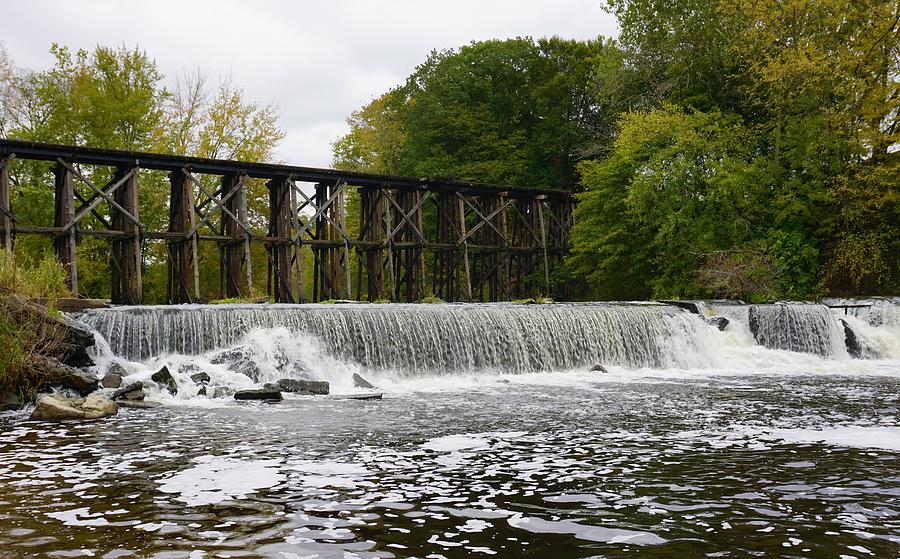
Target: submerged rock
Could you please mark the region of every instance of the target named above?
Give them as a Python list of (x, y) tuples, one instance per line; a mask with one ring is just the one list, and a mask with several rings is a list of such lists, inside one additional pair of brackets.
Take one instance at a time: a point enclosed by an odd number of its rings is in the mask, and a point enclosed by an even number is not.
[(242, 390), (234, 393), (234, 400), (251, 400), (274, 401), (279, 401), (283, 399), (281, 392), (277, 390), (265, 389), (253, 389), (249, 390)]
[(354, 387), (358, 388), (369, 389), (373, 389), (376, 387), (370, 383), (358, 374), (354, 373), (352, 378), (353, 378)]
[(121, 407), (125, 408), (142, 409), (151, 409), (155, 408), (162, 407), (162, 404), (158, 402), (147, 400), (121, 400), (116, 403)]
[(214, 398), (228, 398), (234, 395), (235, 390), (229, 387), (225, 386), (214, 386), (211, 397)]
[(31, 416), (31, 420), (52, 421), (75, 420), (91, 420), (116, 415), (118, 411), (118, 405), (110, 399), (94, 394), (90, 395), (86, 398), (71, 399), (59, 394), (44, 394), (39, 397)]
[(610, 372), (601, 364), (595, 364), (595, 365), (591, 367), (590, 371), (593, 372), (597, 372), (606, 373)]
[(349, 394), (336, 396), (332, 397), (336, 399), (361, 400), (379, 400), (383, 399), (383, 393), (375, 392), (371, 393), (355, 394)]
[(845, 337), (845, 344), (849, 355), (854, 358), (860, 358), (862, 355), (862, 347), (855, 333), (850, 326), (844, 319), (840, 319), (841, 324), (842, 324)]
[(718, 330), (723, 331), (727, 326), (730, 322), (728, 318), (721, 316), (715, 316), (713, 317), (705, 318), (706, 323), (710, 325), (715, 326)]
[(152, 380), (165, 389), (172, 395), (176, 395), (178, 391), (177, 384), (167, 367), (163, 366), (162, 368), (151, 376), (151, 380)]
[(280, 379), (273, 385), (282, 391), (299, 394), (312, 395), (327, 395), (330, 391), (330, 385), (327, 381), (323, 381), (299, 379)]

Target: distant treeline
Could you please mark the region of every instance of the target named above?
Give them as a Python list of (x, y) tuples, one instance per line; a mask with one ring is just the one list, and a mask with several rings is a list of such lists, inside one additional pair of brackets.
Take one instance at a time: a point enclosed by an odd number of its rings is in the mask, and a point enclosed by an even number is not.
[(673, 297), (809, 298), (830, 294), (897, 294), (900, 283), (900, 113), (900, 2), (870, 0), (613, 0), (608, 4), (622, 29), (618, 40), (573, 41), (556, 38), (475, 42), (455, 50), (434, 53), (400, 86), (378, 97), (347, 119), (352, 130), (334, 144), (336, 167), (392, 174), (446, 177), (473, 181), (572, 188), (580, 194), (570, 260), (552, 274), (557, 285), (576, 286), (581, 298), (622, 299)]

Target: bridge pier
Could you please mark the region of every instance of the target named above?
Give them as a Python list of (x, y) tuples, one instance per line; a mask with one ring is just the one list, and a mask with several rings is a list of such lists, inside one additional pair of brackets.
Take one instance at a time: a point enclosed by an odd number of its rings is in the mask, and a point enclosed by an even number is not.
[(167, 274), (168, 278), (167, 289), (167, 299), (169, 303), (177, 304), (200, 302), (198, 258), (198, 244), (194, 206), (193, 185), (184, 169), (180, 169), (169, 173), (170, 188), (169, 209), (169, 219), (167, 249), (168, 259)]
[(122, 232), (123, 236), (113, 238), (111, 256), (111, 274), (112, 278), (111, 299), (112, 304), (122, 304), (137, 305), (142, 303), (143, 299), (141, 240), (141, 232), (139, 224), (139, 210), (137, 184), (137, 167), (117, 167), (113, 177), (113, 184), (119, 184), (114, 193), (114, 199), (120, 208), (113, 206), (111, 224), (114, 231)]
[(54, 166), (55, 184), (55, 199), (54, 226), (58, 231), (54, 243), (57, 256), (66, 272), (66, 283), (73, 297), (78, 297), (78, 278), (76, 244), (75, 199), (73, 176), (68, 166), (61, 161)]
[(252, 296), (252, 267), (250, 257), (250, 238), (252, 234), (249, 227), (248, 218), (246, 183), (247, 176), (241, 173), (223, 175), (221, 185), (222, 197), (218, 203), (221, 207), (221, 235), (227, 239), (220, 242), (220, 298), (239, 298)]
[(291, 252), (293, 242), (291, 236), (294, 226), (294, 215), (292, 200), (292, 192), (293, 184), (290, 178), (268, 180), (267, 185), (269, 193), (269, 224), (268, 233), (269, 239), (266, 246), (268, 261), (268, 293), (276, 303), (294, 303), (295, 299), (292, 293), (292, 282), (293, 270)]
[(14, 218), (10, 201), (9, 176), (9, 163), (14, 159), (15, 155), (10, 155), (0, 158), (0, 247), (10, 251), (13, 249), (13, 232)]

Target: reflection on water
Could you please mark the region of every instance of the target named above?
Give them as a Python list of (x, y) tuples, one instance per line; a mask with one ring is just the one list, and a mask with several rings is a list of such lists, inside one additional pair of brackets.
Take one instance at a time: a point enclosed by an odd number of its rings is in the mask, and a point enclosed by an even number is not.
[(298, 399), (275, 405), (232, 405), (216, 409), (181, 407), (144, 411), (123, 410), (117, 418), (100, 422), (37, 427), (14, 415), (0, 416), (0, 558), (42, 557), (167, 558), (269, 557), (283, 559), (345, 557), (750, 557), (896, 557), (900, 551), (900, 432), (896, 414), (900, 381), (894, 376), (745, 376), (667, 379), (663, 372), (634, 382), (560, 385), (488, 382), (475, 390), (399, 394), (380, 402)]

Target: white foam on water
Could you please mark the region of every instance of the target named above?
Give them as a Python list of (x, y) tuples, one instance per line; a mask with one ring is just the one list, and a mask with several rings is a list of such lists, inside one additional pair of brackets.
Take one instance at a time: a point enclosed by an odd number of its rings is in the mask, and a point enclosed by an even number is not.
[(242, 460), (219, 456), (203, 456), (194, 460), (196, 465), (181, 471), (161, 481), (158, 491), (179, 495), (174, 498), (190, 506), (207, 505), (244, 497), (261, 489), (270, 488), (282, 482), (285, 478), (278, 468), (280, 460)]
[(792, 443), (819, 443), (836, 446), (860, 448), (868, 448), (900, 451), (900, 427), (846, 426), (818, 429), (777, 429), (766, 432), (761, 438), (778, 439)]
[(508, 519), (509, 526), (534, 533), (571, 534), (581, 540), (612, 544), (660, 545), (667, 542), (666, 540), (650, 532), (628, 530), (613, 528), (607, 528), (599, 526), (587, 526), (571, 520), (547, 520), (535, 517), (527, 517), (520, 514), (516, 514)]

